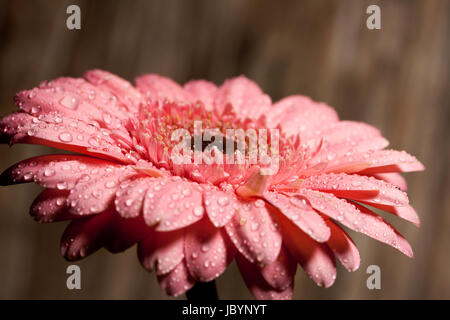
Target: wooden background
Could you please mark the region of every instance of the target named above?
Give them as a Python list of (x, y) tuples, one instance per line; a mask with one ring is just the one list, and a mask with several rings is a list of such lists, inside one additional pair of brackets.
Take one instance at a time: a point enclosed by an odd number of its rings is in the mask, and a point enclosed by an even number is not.
[[(258, 82), (275, 101), (289, 94), (302, 93), (334, 106), (342, 118), (367, 122), (376, 125), (391, 142), (391, 147), (406, 150), (417, 156), (428, 167), (425, 172), (408, 174), (409, 195), (423, 222), (420, 229), (396, 219), (390, 219), (410, 241), (415, 251), (415, 259), (410, 259), (389, 247), (353, 233), (362, 255), (361, 269), (349, 274), (341, 268), (335, 285), (329, 289), (317, 288), (299, 268), (296, 282), (295, 299), (323, 298), (354, 299), (450, 298), (450, 215), (449, 128), (450, 112), (449, 39), (450, 1), (377, 0), (305, 1), (224, 0), (220, 1), (108, 1), (0, 0), (0, 99), (1, 115), (6, 115), (15, 109), (11, 99), (17, 91), (37, 85), (40, 81), (61, 76), (79, 76), (89, 68), (103, 68), (131, 80), (142, 73), (157, 72), (183, 82), (193, 78), (207, 78), (218, 84), (228, 77), (244, 74)], [(28, 208), (40, 188), (31, 184), (0, 188), (0, 298), (53, 298), (57, 299), (76, 298), (98, 299), (113, 298), (166, 299), (152, 275), (139, 266), (134, 248), (116, 256), (102, 251), (79, 263), (82, 270), (82, 291), (69, 291), (65, 287), (67, 262), (59, 255), (59, 239), (65, 224), (38, 225), (28, 215)], [(234, 265), (218, 281), (221, 298), (251, 298)], [(1, 170), (21, 159), (51, 151), (42, 147), (18, 145), (11, 149), (0, 145)], [(82, 31), (68, 31), (65, 26), (67, 4), (79, 4), (82, 12)], [(369, 31), (365, 26), (365, 7), (375, 3), (381, 6), (382, 30)], [(372, 264), (380, 265), (382, 272), (382, 289), (370, 291), (366, 287), (366, 267)]]

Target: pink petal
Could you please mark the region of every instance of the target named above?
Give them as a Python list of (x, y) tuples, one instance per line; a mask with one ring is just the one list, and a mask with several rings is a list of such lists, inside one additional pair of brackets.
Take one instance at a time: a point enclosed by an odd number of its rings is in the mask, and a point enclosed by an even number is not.
[(238, 117), (256, 119), (267, 112), (271, 106), (271, 101), (270, 97), (264, 94), (257, 84), (243, 76), (227, 80), (226, 80), (219, 89), (215, 101), (215, 105), (219, 114), (223, 112), (228, 104), (231, 104)]
[(228, 235), (236, 247), (250, 262), (264, 265), (272, 263), (278, 256), (280, 251), (282, 239), (276, 224), (266, 208), (264, 203), (261, 199), (253, 202), (243, 203), (239, 210), (225, 227)]
[(417, 226), (420, 226), (420, 219), (417, 213), (414, 209), (414, 208), (409, 205), (399, 206), (397, 206), (382, 204), (374, 202), (362, 201), (361, 200), (358, 202), (365, 204), (366, 204), (372, 207), (378, 208), (385, 211), (393, 214), (401, 218), (411, 222)]
[(292, 281), (287, 288), (281, 291), (278, 291), (272, 287), (266, 282), (259, 269), (256, 265), (250, 262), (244, 257), (238, 254), (236, 257), (236, 261), (243, 279), (251, 292), (256, 299), (261, 300), (288, 300), (292, 299), (293, 289), (294, 282)]
[(66, 229), (61, 240), (61, 252), (64, 257), (69, 260), (76, 260), (81, 259), (94, 252), (103, 246), (112, 252), (116, 253), (127, 249), (136, 243), (142, 240), (149, 231), (141, 217), (129, 219), (124, 219), (113, 210), (108, 210), (99, 214), (75, 220), (72, 221)]
[(345, 200), (339, 199), (331, 194), (310, 190), (302, 190), (301, 193), (306, 196), (314, 208), (349, 228), (373, 238), (394, 247), (411, 258), (413, 254), (411, 248), (407, 241), (386, 221), (381, 217), (375, 214), (368, 209), (354, 203), (350, 203)]
[[(128, 118), (128, 110), (123, 104), (119, 102), (116, 96), (110, 93), (110, 91), (96, 86), (80, 78), (59, 78), (50, 82), (44, 82), (37, 88), (20, 92), (15, 98), (15, 102), (21, 109), (32, 115), (57, 115), (80, 120), (86, 123), (96, 122), (101, 123), (106, 127), (110, 127), (108, 121), (104, 121), (107, 113), (113, 119), (124, 119)], [(114, 121), (118, 128), (119, 121)]]
[(10, 144), (21, 143), (39, 144), (75, 152), (91, 155), (102, 158), (113, 159), (128, 163), (131, 162), (122, 152), (121, 148), (119, 148), (111, 138), (103, 134), (100, 129), (82, 122), (63, 117), (43, 115), (40, 119), (24, 113), (14, 113), (1, 120), (0, 127), (2, 141)]
[(185, 227), (194, 223), (202, 218), (204, 211), (202, 197), (202, 191), (197, 184), (183, 180), (178, 177), (163, 179), (157, 183), (153, 183), (148, 190), (144, 200), (144, 217), (147, 224), (151, 226), (157, 224), (156, 231), (169, 231), (179, 229)]
[(288, 135), (293, 135), (300, 134), (302, 138), (306, 138), (312, 134), (315, 130), (322, 129), (324, 125), (328, 125), (338, 121), (338, 116), (334, 109), (323, 103), (318, 103), (313, 101), (308, 97), (299, 95), (295, 95), (284, 98), (273, 105), (267, 115), (267, 124), (271, 127), (281, 126), (282, 131)]
[(175, 268), (175, 269), (166, 274), (160, 275), (158, 277), (158, 282), (161, 287), (168, 295), (173, 296), (178, 296), (184, 293), (191, 288), (192, 288), (195, 283), (195, 281), (190, 275), (188, 271), (184, 261), (181, 261)]
[(321, 162), (328, 162), (336, 159), (348, 154), (353, 154), (365, 152), (371, 150), (377, 150), (382, 149), (388, 145), (388, 141), (384, 139), (378, 129), (370, 125), (361, 122), (345, 121), (340, 121), (328, 127), (321, 132), (316, 134), (316, 139), (307, 142), (312, 146), (318, 146), (323, 140), (323, 146), (320, 153), (316, 156), (314, 160), (310, 162), (311, 166)]
[(46, 189), (40, 193), (31, 206), (30, 213), (36, 221), (41, 222), (53, 222), (73, 219), (77, 217), (76, 216), (69, 214), (66, 205), (66, 199), (69, 193), (70, 192), (66, 190)]
[(368, 202), (398, 206), (408, 205), (409, 200), (405, 193), (391, 185), (371, 177), (357, 175), (337, 174), (325, 174), (306, 178), (302, 183), (302, 188), (307, 189), (312, 189), (325, 192), (329, 192), (339, 197), (357, 200), (363, 200)]
[(123, 251), (129, 248), (142, 240), (151, 232), (150, 227), (148, 227), (142, 217), (128, 218), (124, 218), (120, 216), (116, 211), (113, 215), (114, 221), (114, 228), (109, 239), (104, 245), (106, 249), (113, 253), (118, 253)]
[(330, 236), (330, 231), (327, 225), (321, 216), (317, 213), (314, 210), (308, 202), (303, 196), (292, 195), (288, 196), (274, 192), (267, 192), (263, 195), (267, 201), (277, 208), (298, 227), (313, 238), (315, 240), (319, 242), (324, 242), (328, 240)]
[(407, 191), (407, 183), (405, 179), (398, 173), (393, 172), (395, 173), (377, 173), (372, 175), (377, 179), (382, 180), (393, 185), (398, 187), (399, 188), (403, 191)]
[(282, 247), (279, 255), (277, 259), (272, 263), (261, 268), (260, 272), (263, 277), (268, 284), (273, 288), (279, 291), (282, 291), (290, 287), (293, 282), (297, 267), (297, 264), (284, 247)]
[(355, 271), (359, 268), (360, 264), (360, 257), (359, 252), (356, 246), (346, 232), (336, 224), (328, 220), (327, 223), (331, 230), (331, 236), (327, 243), (330, 248), (333, 252), (335, 256), (339, 259), (343, 266), (349, 271)]
[(222, 230), (215, 228), (207, 219), (203, 219), (190, 227), (186, 232), (184, 245), (185, 251), (185, 259), (189, 272), (193, 278), (199, 281), (206, 282), (213, 280), (223, 273), (232, 260), (234, 255), (233, 245), (229, 244), (226, 235), (224, 235)]
[(204, 196), (204, 203), (207, 215), (213, 224), (217, 227), (222, 227), (226, 225), (230, 220), (236, 212), (239, 207), (239, 202), (234, 193), (221, 191), (212, 187), (205, 190), (203, 194)]
[(194, 80), (186, 83), (184, 86), (185, 91), (191, 94), (194, 100), (198, 100), (202, 102), (208, 111), (212, 111), (214, 107), (214, 99), (218, 89), (216, 85), (208, 81), (202, 80)]
[(303, 232), (296, 227), (293, 223), (285, 218), (280, 219), (281, 228), (283, 233), (283, 241), (291, 256), (297, 261), (298, 261), (309, 277), (318, 285), (328, 288), (334, 283), (336, 276), (336, 268), (334, 255), (326, 244), (316, 242)]
[(84, 258), (88, 255), (96, 251), (102, 247), (108, 239), (110, 235), (110, 229), (113, 228), (113, 220), (110, 212), (105, 212), (104, 213), (83, 219), (73, 220), (66, 229), (61, 239), (61, 253), (68, 261), (78, 260)]
[(100, 70), (92, 70), (85, 73), (84, 76), (88, 81), (103, 90), (109, 92), (119, 100), (129, 111), (133, 112), (137, 112), (140, 104), (145, 102), (145, 100), (140, 92), (135, 88), (131, 84), (131, 83), (113, 74), (106, 71)]
[(424, 170), (424, 166), (413, 156), (404, 151), (388, 150), (373, 150), (365, 152), (347, 155), (336, 160), (337, 163), (342, 163), (358, 161), (362, 161), (370, 163), (368, 167), (359, 172), (359, 174), (368, 174), (394, 172), (407, 172)]
[(70, 206), (70, 212), (77, 215), (87, 215), (97, 213), (106, 210), (112, 203), (120, 183), (131, 176), (136, 175), (136, 171), (129, 167), (115, 167), (109, 166), (102, 170), (95, 179), (92, 179), (87, 176), (88, 179), (84, 179), (76, 184), (76, 186), (72, 189), (66, 203)]
[(0, 178), (0, 184), (5, 185), (34, 181), (47, 188), (62, 189), (72, 189), (80, 179), (85, 179), (87, 175), (96, 176), (93, 172), (102, 170), (107, 166), (118, 166), (111, 162), (93, 158), (82, 156), (66, 154), (62, 155), (47, 155), (30, 158), (22, 161), (12, 166), (3, 172)]
[(322, 162), (317, 165), (324, 165), (324, 170), (320, 173), (348, 173), (346, 174), (358, 173), (367, 168), (371, 166), (370, 162), (366, 161), (350, 161), (348, 162), (331, 163), (323, 162)]
[(121, 185), (124, 188), (120, 188), (116, 193), (115, 201), (114, 201), (117, 212), (124, 218), (136, 217), (140, 215), (142, 211), (144, 198), (149, 185), (156, 179), (148, 177), (139, 177), (135, 179), (127, 181)]
[(144, 94), (153, 101), (164, 100), (187, 102), (193, 102), (193, 96), (177, 83), (171, 79), (166, 77), (153, 74), (148, 74), (137, 78), (135, 81), (136, 83), (136, 87)]
[(174, 270), (182, 261), (184, 257), (184, 230), (176, 230), (169, 232), (152, 232), (143, 240), (138, 244), (138, 254), (141, 264), (150, 271), (156, 268), (156, 274), (161, 275), (166, 274)]

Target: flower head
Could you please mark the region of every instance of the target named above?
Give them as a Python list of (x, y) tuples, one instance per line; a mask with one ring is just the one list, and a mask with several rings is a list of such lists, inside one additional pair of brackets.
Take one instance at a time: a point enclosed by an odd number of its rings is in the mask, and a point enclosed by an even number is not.
[(235, 258), (245, 282), (256, 298), (271, 299), (291, 298), (298, 263), (319, 286), (330, 287), (336, 278), (335, 257), (350, 271), (356, 270), (361, 262), (358, 250), (342, 226), (349, 228), (392, 246), (408, 256), (413, 256), (410, 245), (389, 223), (373, 212), (372, 208), (384, 210), (418, 225), (420, 220), (408, 201), (405, 182), (398, 172), (422, 170), (423, 165), (407, 152), (384, 149), (388, 143), (376, 128), (364, 123), (340, 120), (332, 108), (303, 96), (291, 96), (273, 104), (256, 84), (244, 77), (227, 80), (220, 88), (207, 81), (191, 81), (181, 86), (169, 79), (158, 75), (144, 75), (136, 80), (136, 86), (108, 72), (93, 69), (81, 78), (60, 78), (19, 93), (15, 98), (19, 111), (3, 118), (0, 124), (1, 136), (3, 142), (40, 144), (78, 153), (39, 156), (22, 161), (6, 170), (0, 178), (3, 185), (33, 181), (46, 188), (31, 205), (31, 215), (39, 222), (71, 220), (61, 240), (61, 252), (67, 260), (81, 259), (103, 247), (113, 252), (122, 251), (137, 243), (139, 259), (145, 268), (155, 271), (162, 288), (170, 295), (181, 295), (198, 281), (210, 281), (218, 277)]

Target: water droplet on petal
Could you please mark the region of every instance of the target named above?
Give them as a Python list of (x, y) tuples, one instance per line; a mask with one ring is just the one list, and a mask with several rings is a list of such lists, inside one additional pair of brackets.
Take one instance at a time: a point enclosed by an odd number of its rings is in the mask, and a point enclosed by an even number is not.
[(256, 201), (255, 200), (254, 206), (258, 208), (260, 208), (264, 207), (265, 204), (263, 200), (259, 199)]
[(78, 106), (78, 100), (74, 97), (69, 96), (65, 96), (60, 100), (60, 104), (65, 107), (73, 110), (77, 108)]
[(63, 181), (56, 184), (58, 185), (56, 186), (58, 190), (63, 190), (67, 189), (67, 183)]
[(36, 114), (40, 112), (41, 108), (40, 106), (32, 106), (31, 111), (32, 114)]
[(88, 141), (91, 146), (98, 148), (100, 145), (100, 144), (96, 138), (90, 138)]
[(103, 112), (103, 119), (106, 124), (111, 124), (112, 120), (112, 118), (111, 114), (105, 112), (104, 114)]
[(94, 190), (92, 193), (93, 196), (98, 199), (101, 197), (102, 193), (100, 190)]
[(32, 179), (33, 177), (33, 173), (29, 172), (30, 173), (26, 173), (24, 176), (24, 180), (25, 180), (27, 181)]
[(203, 207), (196, 207), (193, 212), (196, 217), (200, 217), (203, 213), (204, 210)]
[(220, 197), (218, 200), (218, 204), (222, 206), (226, 206), (228, 205), (230, 201), (229, 202), (229, 198), (224, 196), (225, 197)]
[(290, 202), (295, 206), (301, 209), (307, 210), (311, 209), (311, 208), (308, 201), (303, 197), (294, 196), (290, 198)]
[(116, 182), (114, 181), (109, 181), (105, 183), (105, 187), (108, 188), (114, 188), (116, 186)]
[(72, 140), (72, 135), (68, 132), (64, 132), (59, 135), (59, 139), (63, 142), (71, 142)]
[(357, 187), (361, 185), (361, 182), (356, 180), (355, 180), (351, 182), (352, 186)]
[(46, 168), (44, 171), (44, 176), (46, 177), (50, 177), (54, 175), (56, 174), (54, 173), (56, 173), (54, 169), (50, 168)]

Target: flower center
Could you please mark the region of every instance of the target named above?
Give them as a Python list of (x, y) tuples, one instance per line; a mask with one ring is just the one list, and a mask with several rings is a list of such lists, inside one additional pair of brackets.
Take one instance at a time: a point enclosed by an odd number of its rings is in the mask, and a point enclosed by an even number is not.
[(267, 129), (260, 122), (247, 119), (242, 120), (237, 117), (232, 108), (228, 108), (220, 115), (206, 110), (201, 102), (189, 104), (166, 101), (141, 106), (137, 119), (131, 121), (129, 130), (139, 151), (157, 167), (167, 169), (175, 175), (182, 176), (203, 183), (207, 182), (217, 185), (225, 182), (236, 185), (242, 183), (258, 170), (264, 175), (278, 175), (280, 168), (301, 160), (297, 141), (280, 136), (278, 129)]

